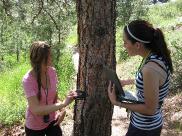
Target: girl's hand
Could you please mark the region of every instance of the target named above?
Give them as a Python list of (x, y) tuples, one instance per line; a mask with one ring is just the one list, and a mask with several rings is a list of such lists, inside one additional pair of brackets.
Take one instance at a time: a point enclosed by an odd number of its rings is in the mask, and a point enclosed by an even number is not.
[(54, 122), (54, 126), (59, 125), (63, 120), (66, 114), (66, 113), (65, 109), (62, 109), (62, 110), (58, 112), (57, 118), (55, 124)]
[(67, 96), (66, 99), (65, 98), (63, 105), (64, 103), (65, 107), (71, 103), (77, 95), (76, 91), (70, 91)]
[(113, 105), (116, 105), (117, 101), (116, 100), (115, 87), (115, 85), (112, 86), (111, 84), (111, 80), (109, 83), (108, 90), (108, 95), (110, 100)]

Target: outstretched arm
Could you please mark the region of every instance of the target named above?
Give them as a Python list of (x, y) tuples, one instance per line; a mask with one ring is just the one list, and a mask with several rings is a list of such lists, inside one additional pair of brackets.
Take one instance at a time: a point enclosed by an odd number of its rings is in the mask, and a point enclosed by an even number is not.
[(54, 104), (48, 105), (40, 105), (39, 101), (38, 100), (37, 96), (32, 96), (28, 98), (28, 104), (30, 108), (31, 111), (36, 115), (46, 115), (52, 112), (62, 109), (71, 103), (76, 95), (76, 92), (74, 91), (73, 91), (69, 92), (69, 93), (64, 101), (65, 102), (60, 103), (62, 102), (58, 102)]

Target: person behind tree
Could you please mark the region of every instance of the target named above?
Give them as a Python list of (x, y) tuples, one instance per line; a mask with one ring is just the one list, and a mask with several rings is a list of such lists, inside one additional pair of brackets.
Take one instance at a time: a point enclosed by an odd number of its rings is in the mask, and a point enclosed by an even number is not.
[(117, 101), (116, 98), (114, 87), (109, 82), (108, 91), (108, 95), (112, 104), (118, 106), (126, 108), (131, 110), (130, 123), (126, 136), (160, 136), (163, 124), (162, 109), (161, 111), (162, 104), (168, 93), (169, 89), (170, 76), (173, 71), (172, 60), (171, 62), (170, 52), (167, 46), (165, 41), (164, 36), (161, 30), (157, 28), (155, 29), (149, 22), (142, 20), (135, 20), (130, 23), (124, 27), (124, 31), (123, 36), (124, 46), (128, 52), (129, 56), (133, 56), (138, 55), (144, 58), (143, 59), (139, 67), (137, 72), (135, 81), (133, 80), (121, 80), (122, 86), (136, 83), (136, 91), (137, 89), (136, 95), (139, 100), (144, 102), (144, 104), (128, 104)]
[(65, 107), (71, 103), (76, 95), (75, 91), (70, 91), (67, 96), (64, 102), (59, 101), (58, 95), (57, 92), (57, 87), (58, 81), (56, 71), (51, 65), (51, 46), (49, 46), (46, 42), (42, 41), (37, 41), (32, 43), (32, 45), (30, 49), (30, 60), (32, 68), (31, 70), (30, 70), (24, 75), (23, 80), (23, 84), (24, 92), (28, 102), (28, 106), (26, 111), (25, 132), (27, 136), (62, 136), (62, 131), (59, 125), (62, 120), (64, 119), (65, 113), (64, 107)]

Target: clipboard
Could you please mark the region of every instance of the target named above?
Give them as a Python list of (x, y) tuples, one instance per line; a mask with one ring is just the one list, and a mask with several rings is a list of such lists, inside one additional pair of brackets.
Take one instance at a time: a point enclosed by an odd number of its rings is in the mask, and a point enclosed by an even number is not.
[(124, 91), (119, 79), (115, 71), (106, 66), (103, 66), (103, 71), (106, 77), (106, 79), (112, 82), (112, 84), (116, 84), (115, 85), (116, 99), (121, 102), (130, 103), (142, 104), (145, 102), (138, 101), (136, 97), (134, 97), (131, 93), (127, 92), (127, 93)]

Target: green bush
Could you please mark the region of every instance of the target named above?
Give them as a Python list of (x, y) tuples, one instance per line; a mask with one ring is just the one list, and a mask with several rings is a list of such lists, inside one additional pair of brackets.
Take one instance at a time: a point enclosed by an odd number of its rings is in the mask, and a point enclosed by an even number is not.
[(166, 3), (167, 4), (159, 4), (150, 6), (149, 9), (148, 13), (145, 18), (148, 20), (149, 18), (149, 21), (153, 24), (158, 27), (162, 27), (167, 28), (165, 27), (176, 25), (174, 24), (178, 23), (178, 20), (176, 18), (181, 16), (182, 10), (182, 2), (180, 2), (180, 0), (179, 1)]
[(56, 65), (57, 74), (59, 75), (58, 80), (59, 78), (59, 84), (58, 88), (59, 96), (64, 97), (68, 90), (69, 90), (73, 83), (73, 77), (75, 72), (74, 67), (74, 65), (72, 61), (72, 55), (70, 51), (63, 51), (61, 55), (59, 63), (57, 64)]
[(10, 53), (12, 54), (5, 54), (2, 56), (0, 57), (3, 57), (3, 60), (0, 60), (0, 72), (3, 72), (5, 70), (10, 69), (11, 71), (12, 67), (15, 67), (23, 63), (24, 61), (25, 63), (26, 57), (24, 54), (20, 54), (20, 56), (19, 60), (20, 58), (19, 63), (16, 58), (17, 57), (15, 53)]
[(174, 73), (172, 79), (172, 88), (176, 88), (181, 87), (182, 75), (182, 50), (181, 45), (182, 41), (181, 36), (182, 38), (182, 34), (180, 30), (174, 30), (176, 31), (171, 31), (171, 32), (167, 34), (167, 37), (170, 45), (172, 49), (172, 57), (174, 69)]
[(23, 63), (25, 64), (19, 64), (19, 66), (13, 67), (10, 71), (9, 69), (3, 72), (3, 74), (1, 71), (0, 84), (0, 98), (1, 96), (0, 103), (1, 103), (0, 110), (0, 122), (2, 122), (4, 124), (11, 124), (15, 122), (19, 122), (23, 120), (24, 118), (25, 106), (25, 100), (22, 88), (22, 78), (23, 76), (29, 68), (29, 64), (28, 66), (27, 63)]
[(126, 24), (130, 21), (136, 19), (144, 17), (147, 13), (148, 12), (148, 8), (147, 4), (148, 4), (147, 0), (117, 0), (117, 26), (122, 26)]
[(181, 16), (182, 10), (182, 1), (181, 0), (177, 0), (174, 4), (176, 5), (178, 11), (178, 15), (179, 13)]
[(123, 28), (122, 27), (118, 27), (116, 31), (117, 31), (116, 34), (116, 54), (117, 62), (121, 62), (123, 60), (127, 60), (129, 56), (128, 57), (128, 52), (127, 54), (125, 47), (124, 49), (123, 39), (122, 34), (123, 36)]

